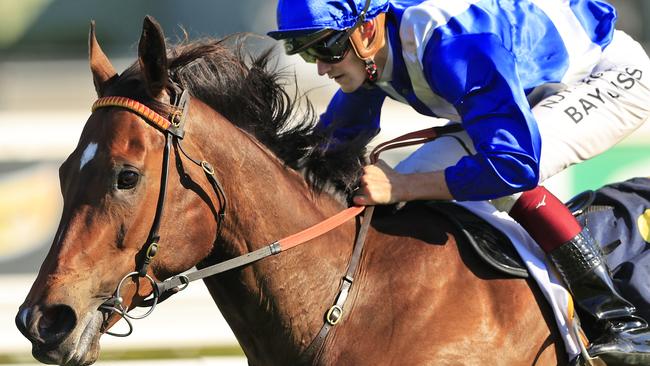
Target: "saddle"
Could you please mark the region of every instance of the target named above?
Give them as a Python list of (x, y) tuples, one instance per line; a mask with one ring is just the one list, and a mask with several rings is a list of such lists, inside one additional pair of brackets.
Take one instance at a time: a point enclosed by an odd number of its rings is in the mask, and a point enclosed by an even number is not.
[[(462, 206), (450, 202), (438, 201), (428, 201), (423, 204), (430, 209), (448, 218), (456, 227), (483, 261), (499, 272), (519, 278), (529, 278), (529, 273), (524, 263), (508, 237), (478, 216)], [(574, 215), (583, 214), (593, 203), (595, 196), (595, 191), (586, 191), (577, 195), (565, 204)]]

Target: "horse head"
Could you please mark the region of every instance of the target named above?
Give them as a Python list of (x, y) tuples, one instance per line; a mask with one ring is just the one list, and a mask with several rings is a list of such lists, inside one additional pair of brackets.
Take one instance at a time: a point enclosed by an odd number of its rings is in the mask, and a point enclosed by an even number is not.
[[(40, 362), (73, 365), (92, 364), (98, 357), (100, 335), (119, 319), (114, 310), (116, 305), (106, 303), (119, 298), (118, 308), (125, 311), (142, 303), (153, 291), (153, 282), (188, 269), (210, 254), (217, 234), (217, 220), (207, 220), (199, 225), (190, 224), (199, 217), (216, 217), (220, 204), (201, 167), (193, 164), (167, 171), (166, 164), (179, 165), (178, 151), (170, 142), (170, 134), (148, 121), (147, 112), (167, 120), (178, 118), (178, 109), (170, 106), (179, 100), (180, 92), (170, 80), (166, 45), (161, 27), (148, 16), (144, 22), (138, 50), (138, 62), (122, 75), (118, 75), (96, 40), (94, 23), (91, 23), (89, 38), (90, 65), (96, 90), (100, 100), (113, 96), (126, 96), (146, 110), (145, 114), (122, 107), (103, 106), (94, 110), (87, 121), (76, 148), (60, 167), (59, 174), (64, 206), (60, 223), (50, 250), (29, 293), (16, 316), (18, 329), (32, 342), (32, 353)], [(164, 238), (165, 247), (148, 268), (159, 238)], [(200, 113), (201, 106), (190, 108), (188, 104), (182, 113)], [(185, 148), (191, 153), (200, 154), (189, 140)], [(186, 189), (195, 190), (198, 194), (182, 194)], [(162, 209), (166, 194), (166, 200), (175, 202)], [(176, 244), (190, 242), (191, 246)]]

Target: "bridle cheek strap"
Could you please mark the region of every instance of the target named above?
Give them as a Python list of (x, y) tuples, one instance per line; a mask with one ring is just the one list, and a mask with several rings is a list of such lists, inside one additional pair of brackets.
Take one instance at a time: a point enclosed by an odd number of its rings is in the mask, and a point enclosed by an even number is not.
[(160, 237), (158, 233), (164, 206), (167, 188), (169, 165), (169, 157), (172, 143), (175, 138), (182, 139), (184, 135), (184, 127), (185, 119), (188, 110), (189, 94), (185, 89), (180, 94), (172, 94), (171, 98), (171, 111), (168, 118), (164, 117), (144, 104), (130, 98), (121, 96), (111, 96), (99, 98), (92, 106), (92, 111), (94, 112), (101, 108), (114, 107), (126, 109), (136, 114), (149, 124), (161, 130), (165, 135), (165, 145), (163, 153), (160, 188), (154, 220), (144, 247), (144, 252), (138, 266), (137, 273), (139, 277), (145, 277), (150, 263), (158, 251), (158, 244)]

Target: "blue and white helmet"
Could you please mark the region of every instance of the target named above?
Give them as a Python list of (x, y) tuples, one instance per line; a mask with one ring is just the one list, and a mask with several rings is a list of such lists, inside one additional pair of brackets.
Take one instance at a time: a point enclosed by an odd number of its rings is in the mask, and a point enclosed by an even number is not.
[(279, 0), (277, 11), (278, 30), (269, 32), (269, 36), (278, 40), (303, 36), (326, 29), (342, 31), (354, 26), (368, 1), (368, 8), (365, 15), (365, 20), (370, 20), (388, 9), (390, 0)]

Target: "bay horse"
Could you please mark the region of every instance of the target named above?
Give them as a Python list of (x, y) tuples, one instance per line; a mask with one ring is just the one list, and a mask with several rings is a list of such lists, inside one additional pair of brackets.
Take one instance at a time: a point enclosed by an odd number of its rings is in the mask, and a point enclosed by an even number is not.
[[(168, 50), (161, 27), (149, 16), (144, 21), (137, 62), (118, 75), (99, 45), (92, 22), (89, 39), (90, 67), (98, 96), (123, 98), (137, 107), (96, 105), (81, 134), (78, 145), (59, 169), (64, 208), (57, 233), (30, 291), (15, 318), (18, 328), (32, 344), (32, 353), (40, 362), (65, 365), (88, 365), (98, 360), (100, 337), (120, 318), (118, 308), (129, 309), (149, 302), (156, 283), (195, 267), (201, 268), (257, 250), (279, 238), (295, 233), (347, 209), (345, 195), (355, 185), (365, 150), (352, 144), (328, 149), (332, 142), (316, 128), (313, 110), (300, 108), (284, 89), (277, 71), (269, 71), (270, 50), (258, 57), (246, 57), (221, 39), (186, 42)], [(450, 220), (416, 203), (394, 213), (373, 218), (344, 313), (318, 348), (309, 348), (324, 323), (324, 314), (334, 301), (352, 254), (360, 219), (353, 219), (293, 250), (203, 280), (233, 332), (251, 365), (566, 365), (567, 358), (549, 310), (533, 282), (501, 276), (477, 259)], [(158, 122), (176, 121), (179, 90), (186, 90), (184, 134), (170, 138)]]

